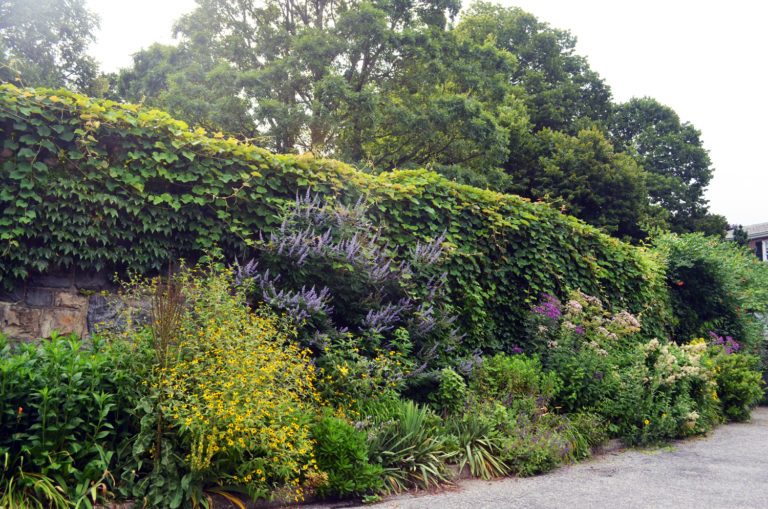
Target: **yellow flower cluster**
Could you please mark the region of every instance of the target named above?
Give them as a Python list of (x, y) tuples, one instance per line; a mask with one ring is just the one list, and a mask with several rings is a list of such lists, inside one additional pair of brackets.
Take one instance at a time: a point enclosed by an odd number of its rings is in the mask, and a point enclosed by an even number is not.
[(263, 312), (251, 312), (244, 302), (243, 295), (229, 292), (228, 278), (220, 276), (187, 281), (187, 310), (183, 316), (176, 340), (176, 351), (167, 368), (158, 368), (157, 381), (164, 401), (162, 408), (166, 419), (179, 429), (189, 447), (187, 458), (194, 472), (215, 471), (223, 464), (236, 465), (236, 476), (230, 470), (226, 474), (227, 481), (260, 489), (269, 486), (298, 486), (308, 471), (316, 469), (307, 417), (318, 403), (309, 353), (290, 342), (293, 332), (281, 319)]

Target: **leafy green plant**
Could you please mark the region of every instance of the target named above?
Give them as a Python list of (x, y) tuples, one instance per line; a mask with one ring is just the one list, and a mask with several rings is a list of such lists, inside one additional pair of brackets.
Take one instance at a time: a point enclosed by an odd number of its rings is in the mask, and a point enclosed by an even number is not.
[(318, 369), (317, 389), (325, 404), (336, 408), (338, 412), (356, 412), (365, 401), (400, 397), (398, 393), (404, 389), (408, 375), (413, 368), (413, 361), (405, 356), (399, 351), (374, 349), (371, 355), (365, 355), (360, 347), (364, 339), (350, 334), (345, 334), (338, 337), (332, 344), (326, 345), (322, 355), (315, 361)]
[(380, 414), (380, 418), (390, 415), (387, 421), (373, 422), (369, 430), (369, 455), (371, 462), (381, 464), (384, 469), (385, 491), (400, 492), (412, 486), (427, 488), (450, 481), (444, 463), (452, 456), (445, 450), (443, 437), (439, 429), (440, 419), (426, 407), (419, 406), (411, 401), (401, 401), (392, 405)]
[(450, 368), (443, 368), (438, 375), (438, 390), (430, 395), (430, 399), (436, 409), (445, 414), (452, 414), (463, 410), (468, 396), (468, 387), (463, 377)]
[(727, 354), (722, 350), (712, 355), (717, 385), (717, 397), (720, 401), (724, 413), (727, 419), (744, 422), (750, 419), (750, 408), (758, 403), (763, 398), (762, 381), (758, 358), (747, 354), (733, 353)]
[(528, 476), (548, 471), (574, 458), (574, 445), (576, 441), (568, 419), (563, 416), (549, 413), (545, 407), (541, 407), (532, 414), (520, 414), (510, 417), (500, 430), (502, 439), (501, 441), (499, 458), (511, 472), (523, 476)]
[(375, 492), (383, 486), (382, 474), (384, 469), (378, 464), (373, 465), (368, 462), (368, 452), (364, 434), (342, 420), (334, 417), (324, 417), (313, 427), (313, 437), (316, 443), (315, 452), (318, 468), (328, 475), (326, 483), (320, 486), (316, 491), (322, 496), (336, 496), (341, 497), (353, 495), (365, 495), (371, 492)]
[(757, 315), (768, 309), (768, 266), (759, 262), (750, 250), (737, 244), (696, 233), (680, 235), (667, 234), (655, 239), (655, 250), (667, 260), (666, 280), (676, 321), (672, 337), (681, 343), (693, 337), (707, 336), (710, 331), (739, 338), (744, 350), (754, 354), (763, 339), (763, 326)]
[(591, 456), (593, 449), (605, 442), (608, 438), (608, 430), (606, 420), (598, 414), (585, 412), (579, 412), (579, 413), (567, 415), (568, 419), (567, 424), (560, 431), (566, 436), (570, 437), (571, 441), (572, 449), (569, 454), (576, 460), (586, 459)]
[(43, 474), (24, 471), (23, 459), (18, 466), (18, 470), (14, 471), (9, 467), (10, 454), (6, 452), (3, 459), (4, 474), (0, 491), (0, 506), (11, 508), (27, 508), (42, 509), (46, 508), (63, 509), (71, 507), (70, 501), (55, 480)]
[[(137, 397), (135, 415), (140, 424), (137, 436), (132, 442), (130, 458), (122, 469), (126, 495), (145, 499), (149, 505), (175, 507), (205, 503), (204, 488), (214, 486), (246, 491), (253, 498), (268, 497), (274, 489), (283, 488), (284, 495), (295, 501), (302, 497), (301, 486), (310, 470), (315, 471), (309, 425), (318, 401), (308, 352), (294, 345), (295, 332), (289, 324), (265, 310), (251, 310), (245, 302), (245, 290), (233, 288), (233, 271), (211, 264), (193, 269), (181, 269), (172, 284), (156, 280), (137, 284), (135, 291), (129, 293), (134, 301), (140, 295), (184, 300), (180, 313), (162, 311), (154, 317), (155, 326), (128, 331), (134, 367), (145, 377), (137, 384), (144, 389)], [(173, 310), (178, 306), (156, 303), (156, 309)], [(173, 328), (162, 323), (165, 319), (178, 321)], [(168, 331), (169, 340), (157, 334), (158, 330)], [(116, 344), (125, 340), (120, 332), (115, 336)], [(178, 296), (172, 287), (178, 284)]]
[(548, 399), (553, 395), (557, 387), (557, 376), (552, 372), (545, 373), (538, 356), (529, 357), (524, 354), (520, 354), (511, 356), (500, 353), (483, 361), (479, 366), (473, 369), (470, 387), (476, 394), (494, 398), (506, 398), (518, 396), (542, 396)]
[(504, 475), (509, 471), (501, 458), (502, 452), (502, 438), (498, 432), (496, 424), (492, 418), (484, 414), (482, 405), (475, 405), (464, 414), (451, 416), (445, 423), (445, 431), (448, 436), (448, 451), (456, 454), (450, 459), (458, 464), (459, 472), (467, 465), (473, 477), (479, 477), (486, 479)]
[(96, 340), (88, 346), (73, 336), (64, 337), (53, 333), (49, 339), (42, 339), (36, 344), (20, 343), (12, 347), (7, 338), (0, 334), (0, 453), (3, 463), (3, 472), (0, 476), (0, 492), (10, 507), (17, 503), (62, 505), (64, 500), (88, 507), (112, 493), (116, 483), (111, 470), (115, 468), (115, 449), (131, 430), (124, 414), (125, 403), (118, 395), (117, 387), (122, 381), (111, 371), (112, 359), (102, 351), (102, 343)]

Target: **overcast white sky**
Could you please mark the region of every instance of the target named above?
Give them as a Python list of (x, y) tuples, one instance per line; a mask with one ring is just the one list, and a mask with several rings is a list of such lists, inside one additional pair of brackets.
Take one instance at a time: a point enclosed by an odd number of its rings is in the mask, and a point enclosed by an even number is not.
[[(714, 163), (715, 173), (707, 194), (712, 212), (725, 215), (730, 222), (746, 225), (768, 221), (768, 208), (762, 196), (768, 195), (768, 159), (763, 149), (768, 146), (764, 125), (768, 118), (765, 22), (768, 18), (768, 3), (764, 0), (676, 0), (631, 2), (619, 0), (504, 0), (501, 4), (518, 6), (556, 27), (570, 30), (578, 38), (577, 53), (588, 57), (591, 67), (600, 74), (611, 88), (617, 102), (648, 95), (673, 108), (683, 120), (690, 122), (698, 129)], [(103, 71), (112, 71), (131, 65), (131, 54), (156, 42), (171, 43), (171, 26), (175, 19), (194, 8), (194, 0), (86, 0), (90, 8), (101, 16), (101, 31), (91, 53), (101, 62)]]

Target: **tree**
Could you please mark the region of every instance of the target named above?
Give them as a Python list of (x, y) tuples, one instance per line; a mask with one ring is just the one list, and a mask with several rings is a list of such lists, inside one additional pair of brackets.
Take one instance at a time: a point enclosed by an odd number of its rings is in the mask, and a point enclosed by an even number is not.
[(85, 8), (85, 0), (0, 0), (0, 80), (23, 85), (55, 88), (66, 87), (87, 91), (97, 74), (97, 66), (93, 58), (85, 54), (89, 43), (94, 40), (93, 31), (98, 25), (98, 18)]
[(420, 41), (412, 45), (405, 65), (397, 78), (384, 83), (379, 89), (378, 121), (367, 131), (362, 131), (362, 156), (376, 168), (389, 169), (406, 165), (460, 165), (482, 171), (501, 164), (507, 159), (510, 138), (523, 136), (530, 129), (524, 103), (515, 97), (507, 79), (515, 67), (514, 57), (490, 44), (478, 45), (451, 32), (432, 31), (419, 36)]
[(307, 150), (322, 155), (332, 153), (341, 132), (349, 122), (360, 127), (372, 122), (377, 85), (395, 75), (403, 62), (399, 53), (401, 45), (408, 41), (412, 31), (429, 26), (444, 27), (447, 18), (458, 12), (459, 3), (434, 0), (387, 3), (324, 1), (319, 2), (278, 0), (259, 2), (251, 0), (198, 0), (198, 9), (180, 19), (176, 27), (185, 42), (203, 42), (220, 58), (236, 69), (238, 84), (252, 107), (254, 122), (272, 139), (272, 147), (281, 152)]
[(133, 69), (122, 72), (121, 93), (134, 102), (145, 96), (148, 103), (167, 110), (190, 123), (216, 127), (232, 134), (242, 134), (250, 123), (249, 137), (262, 136), (259, 143), (279, 152), (309, 152), (384, 169), (415, 165), (459, 163), (477, 167), (500, 164), (506, 159), (508, 139), (517, 131), (528, 128), (523, 102), (514, 98), (507, 77), (514, 69), (514, 58), (491, 45), (477, 45), (446, 30), (446, 21), (458, 11), (458, 2), (439, 0), (324, 2), (297, 3), (285, 0), (272, 0), (264, 4), (253, 1), (200, 0), (196, 10), (182, 18), (175, 27), (183, 39), (177, 48), (154, 47), (137, 55)]
[(560, 207), (563, 212), (581, 219), (615, 236), (641, 240), (653, 212), (648, 208), (644, 174), (631, 157), (616, 152), (600, 130), (594, 128), (583, 130), (574, 136), (545, 128), (534, 135), (529, 148), (533, 156), (527, 165), (511, 170), (515, 184), (512, 191), (523, 196), (548, 202)]
[(739, 224), (734, 226), (733, 231), (733, 241), (738, 245), (744, 247), (748, 247), (749, 241), (748, 233), (744, 230), (743, 226)]
[(699, 132), (689, 123), (683, 123), (672, 109), (647, 97), (641, 99), (635, 98), (626, 103), (616, 106), (608, 126), (611, 138), (618, 150), (624, 150), (631, 154), (648, 175), (647, 186), (651, 203), (658, 205), (669, 212), (669, 224), (672, 232), (681, 233), (717, 229), (717, 231), (707, 233), (723, 235), (725, 227), (725, 221), (708, 216), (707, 202), (704, 198), (704, 192), (713, 175), (712, 164), (707, 151), (703, 148)]
[(576, 39), (568, 31), (552, 28), (546, 23), (540, 22), (532, 15), (518, 8), (509, 8), (483, 2), (476, 2), (469, 8), (455, 30), (479, 45), (491, 40), (498, 48), (508, 51), (517, 59), (518, 65), (510, 77), (511, 82), (519, 89), (527, 107), (534, 132), (546, 127), (575, 135), (581, 129), (608, 119), (611, 109), (611, 90), (595, 72), (591, 70), (585, 58), (574, 54)]
[(249, 102), (240, 96), (236, 72), (231, 66), (192, 44), (173, 46), (155, 44), (135, 54), (133, 68), (121, 69), (117, 84), (117, 93), (120, 99), (131, 102), (143, 103), (166, 111), (176, 118), (183, 119), (191, 125), (202, 127), (211, 131), (222, 131), (241, 138), (255, 138), (258, 134), (249, 110)]

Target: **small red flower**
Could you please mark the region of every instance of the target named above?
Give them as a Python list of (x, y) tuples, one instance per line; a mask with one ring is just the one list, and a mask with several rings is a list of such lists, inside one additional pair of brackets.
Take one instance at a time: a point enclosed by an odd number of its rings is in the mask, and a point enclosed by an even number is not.
[(682, 281), (681, 281), (677, 282), (678, 287), (679, 286), (681, 286), (685, 283)]

